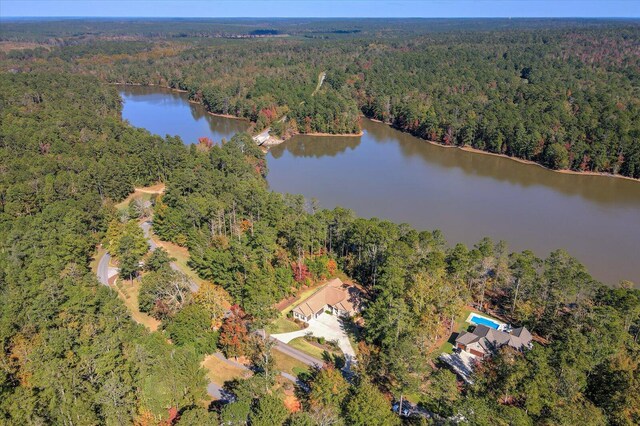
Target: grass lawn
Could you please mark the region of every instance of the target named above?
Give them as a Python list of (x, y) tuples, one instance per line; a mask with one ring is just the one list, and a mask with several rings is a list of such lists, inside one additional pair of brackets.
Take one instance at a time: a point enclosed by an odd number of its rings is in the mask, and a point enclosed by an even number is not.
[(275, 349), (272, 350), (272, 355), (275, 362), (275, 367), (279, 370), (296, 376), (300, 373), (305, 372), (309, 372), (309, 366)]
[[(471, 312), (476, 312), (476, 310), (469, 307), (465, 306), (462, 310), (460, 314), (455, 318), (455, 323), (451, 333), (455, 334), (467, 329), (468, 325), (465, 321)], [(441, 353), (452, 353), (453, 349), (453, 342), (455, 338), (451, 334), (447, 334), (446, 338), (439, 348), (433, 351), (432, 356), (435, 360)]]
[(284, 317), (280, 317), (271, 323), (267, 325), (266, 330), (271, 334), (275, 334), (292, 332), (300, 330), (301, 328), (299, 325), (292, 321), (291, 321)]
[[(325, 350), (318, 347), (305, 340), (303, 336), (292, 340), (288, 344), (290, 346), (318, 359), (323, 360)], [(342, 353), (339, 351), (326, 351), (330, 353), (342, 356)]]
[(118, 295), (123, 301), (134, 320), (138, 323), (143, 325), (151, 331), (157, 331), (161, 323), (161, 322), (147, 314), (139, 311), (138, 306), (138, 295), (140, 286), (140, 282), (137, 280), (129, 281), (118, 278), (115, 283), (114, 287), (117, 289)]
[(412, 392), (414, 393), (409, 393), (405, 395), (404, 396), (405, 399), (414, 404), (418, 404), (421, 400), (421, 398), (420, 393), (416, 392)]
[(242, 369), (228, 364), (212, 355), (208, 355), (204, 359), (201, 365), (207, 372), (207, 376), (211, 382), (215, 383), (221, 386), (226, 382), (239, 378), (246, 378), (252, 375), (251, 371)]

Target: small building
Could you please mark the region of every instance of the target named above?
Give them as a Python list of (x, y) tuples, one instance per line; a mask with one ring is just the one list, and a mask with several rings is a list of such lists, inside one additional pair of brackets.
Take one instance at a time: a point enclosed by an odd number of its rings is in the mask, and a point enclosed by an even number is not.
[(343, 283), (339, 278), (334, 278), (319, 289), (310, 297), (296, 306), (292, 311), (293, 317), (300, 320), (307, 322), (319, 316), (325, 311), (329, 311), (335, 315), (351, 317), (360, 311), (360, 292), (355, 286)]
[(463, 332), (455, 339), (456, 348), (476, 356), (483, 358), (491, 354), (502, 346), (507, 345), (517, 350), (523, 350), (531, 347), (532, 337), (531, 333), (524, 327), (514, 329), (509, 332), (494, 329), (485, 325), (477, 325), (472, 332)]

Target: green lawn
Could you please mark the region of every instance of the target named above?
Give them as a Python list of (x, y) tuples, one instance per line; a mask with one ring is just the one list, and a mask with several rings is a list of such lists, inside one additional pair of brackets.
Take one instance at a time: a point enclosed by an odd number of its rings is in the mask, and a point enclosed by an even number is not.
[(284, 317), (279, 317), (271, 323), (267, 325), (266, 330), (271, 334), (275, 334), (292, 332), (300, 330), (302, 328), (298, 324)]
[[(468, 324), (465, 322), (467, 318), (472, 311), (470, 308), (465, 306), (462, 310), (460, 314), (456, 317), (455, 322), (452, 333), (458, 333), (464, 330), (468, 327)], [(453, 344), (450, 342), (451, 338), (451, 334), (449, 334), (446, 341), (437, 349), (432, 354), (434, 359), (438, 357), (442, 353), (452, 353), (453, 349)]]
[(314, 345), (313, 345), (302, 337), (300, 337), (292, 340), (288, 343), (290, 347), (291, 346), (309, 355), (319, 359), (324, 359), (324, 352), (326, 351)]
[(296, 376), (301, 373), (305, 373), (309, 372), (309, 367), (305, 364), (283, 353), (276, 349), (272, 350), (272, 356), (275, 362), (275, 366), (278, 370), (292, 374)]

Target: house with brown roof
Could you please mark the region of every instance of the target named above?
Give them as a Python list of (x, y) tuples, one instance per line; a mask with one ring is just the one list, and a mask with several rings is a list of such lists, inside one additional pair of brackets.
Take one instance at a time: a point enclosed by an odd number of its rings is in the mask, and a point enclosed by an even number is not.
[(353, 285), (346, 284), (338, 278), (334, 278), (328, 282), (319, 289), (311, 296), (299, 304), (291, 311), (294, 318), (307, 322), (319, 316), (325, 311), (329, 311), (335, 315), (352, 317), (360, 310), (360, 291)]
[(482, 358), (486, 357), (501, 347), (507, 345), (517, 350), (523, 350), (531, 347), (532, 337), (531, 333), (524, 327), (514, 329), (508, 332), (492, 328), (485, 325), (477, 325), (472, 332), (463, 332), (455, 339), (456, 348)]

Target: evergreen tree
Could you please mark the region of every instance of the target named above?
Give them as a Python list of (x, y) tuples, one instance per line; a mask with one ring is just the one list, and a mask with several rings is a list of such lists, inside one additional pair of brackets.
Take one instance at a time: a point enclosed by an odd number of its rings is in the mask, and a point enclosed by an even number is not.
[(400, 420), (391, 410), (389, 403), (380, 392), (368, 379), (365, 378), (360, 380), (359, 384), (355, 386), (345, 403), (345, 419), (347, 424), (355, 426), (383, 426), (400, 425)]

